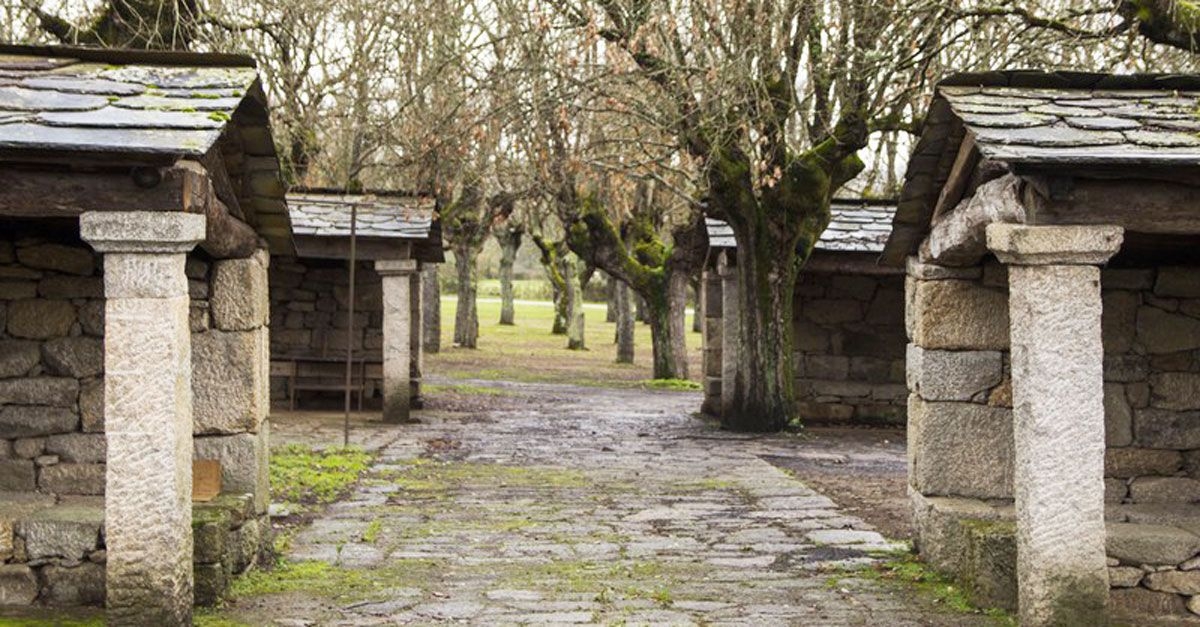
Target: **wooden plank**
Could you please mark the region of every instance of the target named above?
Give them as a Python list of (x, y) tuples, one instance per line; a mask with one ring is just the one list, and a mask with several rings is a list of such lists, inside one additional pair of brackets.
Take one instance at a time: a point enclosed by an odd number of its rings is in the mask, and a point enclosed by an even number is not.
[(1122, 226), (1128, 231), (1151, 234), (1168, 234), (1177, 235), (1200, 234), (1200, 187), (1179, 183), (1135, 179), (1111, 180), (1077, 178), (1067, 197), (1060, 200), (1051, 199), (1038, 192), (1039, 187), (1046, 190), (1046, 185), (1030, 185), (1026, 187), (1025, 200), (1029, 224), (1053, 225), (1108, 224)]
[(981, 157), (975, 142), (975, 135), (968, 131), (962, 141), (949, 175), (940, 193), (932, 215), (932, 222), (936, 223), (938, 219), (943, 213), (951, 210), (961, 202), (972, 176), (980, 161)]
[(58, 217), (75, 217), (86, 211), (166, 211), (197, 210), (204, 206), (203, 194), (207, 187), (203, 174), (189, 168), (169, 168), (162, 171), (162, 182), (147, 189), (137, 185), (127, 169), (116, 171), (31, 170), (4, 166), (0, 170), (0, 216), (31, 218)]
[[(344, 259), (349, 259), (349, 236), (326, 237), (309, 235), (293, 235), (298, 257)], [(411, 243), (393, 238), (369, 238), (361, 237), (357, 239), (356, 257), (361, 260), (393, 260), (410, 258)]]
[(193, 502), (209, 502), (220, 494), (222, 487), (222, 474), (220, 461), (214, 460), (198, 460), (193, 460), (193, 481), (192, 496)]

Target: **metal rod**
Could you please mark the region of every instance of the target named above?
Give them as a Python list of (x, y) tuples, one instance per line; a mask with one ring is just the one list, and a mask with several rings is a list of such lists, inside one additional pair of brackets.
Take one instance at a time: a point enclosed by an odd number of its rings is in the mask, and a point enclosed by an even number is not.
[(350, 419), (352, 394), (354, 339), (355, 294), (356, 280), (355, 276), (356, 266), (356, 237), (357, 203), (352, 203), (351, 208), (350, 239), (349, 270), (349, 312), (347, 324), (346, 364), (345, 409), (343, 432), (344, 438), (344, 446), (348, 446), (350, 437)]

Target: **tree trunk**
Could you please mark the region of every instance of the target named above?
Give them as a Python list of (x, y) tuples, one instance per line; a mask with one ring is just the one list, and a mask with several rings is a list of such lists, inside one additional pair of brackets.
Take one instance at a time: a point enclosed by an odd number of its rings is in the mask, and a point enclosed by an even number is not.
[(751, 230), (739, 234), (737, 255), (740, 319), (739, 347), (735, 381), (722, 384), (734, 386), (732, 409), (721, 418), (725, 427), (735, 431), (770, 432), (781, 430), (790, 424), (795, 417), (794, 369), (792, 357), (793, 343), (793, 294), (799, 263), (780, 264), (778, 251), (792, 244)]
[(457, 273), (457, 293), (458, 297), (454, 331), (454, 343), (463, 348), (477, 349), (478, 333), (478, 324), (476, 300), (477, 292), (477, 280), (476, 255), (478, 251), (466, 246), (455, 246), (455, 265)]
[(422, 269), (422, 297), (423, 351), (428, 354), (435, 354), (440, 352), (441, 316), (441, 297), (438, 270), (439, 265), (429, 264)]
[(618, 322), (618, 313), (617, 292), (619, 289), (617, 286), (619, 282), (610, 275), (606, 275), (607, 284), (606, 315), (606, 323), (614, 323)]
[(649, 324), (650, 320), (650, 316), (648, 310), (648, 304), (646, 298), (639, 294), (635, 294), (634, 298), (636, 307), (636, 314), (635, 319), (640, 322)]
[(566, 288), (565, 300), (567, 304), (568, 336), (568, 350), (586, 350), (585, 334), (585, 325), (583, 305), (583, 286), (577, 268), (577, 259), (573, 254), (562, 257), (562, 273), (565, 280)]
[(634, 364), (635, 342), (635, 324), (630, 296), (630, 290), (626, 284), (614, 278), (610, 280), (613, 287), (614, 303), (613, 308), (616, 314), (616, 332), (617, 354), (616, 363)]
[(695, 333), (703, 333), (703, 321), (704, 317), (703, 304), (704, 300), (703, 293), (703, 282), (698, 279), (691, 285), (694, 295), (693, 316), (692, 331)]
[(648, 294), (645, 299), (651, 333), (653, 353), (653, 379), (688, 379), (688, 366), (685, 341), (687, 292), (688, 282), (687, 276), (680, 273), (672, 273), (667, 276), (665, 293)]
[(501, 307), (499, 325), (515, 325), (514, 302), (513, 272), (516, 256), (521, 244), (522, 236), (521, 232), (499, 229), (495, 234), (501, 249), (499, 276), (501, 288)]

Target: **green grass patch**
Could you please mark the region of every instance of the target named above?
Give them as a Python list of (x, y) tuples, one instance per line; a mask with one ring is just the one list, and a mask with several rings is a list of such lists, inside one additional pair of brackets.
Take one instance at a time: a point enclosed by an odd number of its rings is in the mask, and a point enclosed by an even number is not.
[(515, 396), (516, 394), (510, 390), (500, 388), (477, 385), (465, 384), (428, 384), (421, 387), (425, 394), (450, 393), (471, 396), (495, 396), (499, 397), (508, 396)]
[(982, 614), (995, 619), (998, 625), (1017, 625), (1016, 619), (1005, 611), (993, 608), (980, 608), (972, 604), (966, 592), (951, 579), (935, 571), (913, 554), (905, 554), (885, 562), (876, 567), (864, 570), (855, 574), (871, 579), (901, 584), (915, 589), (919, 593), (932, 598), (939, 605), (958, 613), (969, 614)]
[(407, 587), (422, 587), (441, 567), (435, 560), (390, 560), (385, 568), (363, 569), (342, 568), (320, 561), (283, 562), (270, 570), (255, 570), (235, 579), (232, 583), (229, 594), (231, 599), (286, 593), (302, 593), (337, 599), (366, 599), (392, 589)]
[(62, 617), (46, 618), (8, 618), (0, 616), (0, 627), (104, 627), (106, 623), (103, 617), (71, 618)]
[(273, 449), (270, 460), (270, 476), (273, 500), (314, 505), (330, 503), (345, 495), (370, 465), (371, 455), (357, 447), (335, 447), (317, 449), (297, 443)]
[(390, 470), (382, 474), (382, 479), (409, 491), (448, 491), (468, 487), (538, 487), (559, 488), (582, 487), (590, 484), (587, 477), (579, 471), (549, 467), (525, 466), (508, 466), (493, 464), (416, 459), (410, 461), (401, 469)]
[(694, 391), (702, 389), (702, 385), (698, 382), (689, 380), (673, 379), (649, 379), (641, 382), (641, 386), (648, 389), (676, 391)]
[(382, 529), (382, 520), (376, 519), (370, 522), (367, 528), (362, 535), (362, 540), (367, 543), (375, 543)]

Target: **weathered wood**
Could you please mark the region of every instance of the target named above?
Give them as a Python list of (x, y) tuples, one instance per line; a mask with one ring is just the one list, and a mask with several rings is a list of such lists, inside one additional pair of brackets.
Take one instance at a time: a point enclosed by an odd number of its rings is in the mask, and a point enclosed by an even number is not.
[(1011, 174), (979, 187), (971, 198), (962, 201), (956, 209), (943, 215), (931, 230), (920, 251), (921, 260), (947, 266), (968, 266), (976, 264), (989, 252), (986, 243), (986, 226), (993, 223), (1021, 223), (1026, 221), (1025, 210), (1021, 203), (1020, 190), (1022, 186), (1021, 180)]
[(1065, 197), (1057, 200), (1050, 198), (1045, 190), (1050, 188), (1049, 184), (1027, 185), (1023, 200), (1029, 212), (1028, 223), (1048, 225), (1108, 224), (1122, 226), (1128, 231), (1152, 234), (1200, 234), (1200, 186), (1172, 182), (1131, 179), (1118, 180), (1084, 179), (1077, 178)]
[(30, 170), (4, 166), (0, 171), (0, 216), (25, 218), (74, 217), (89, 211), (178, 211), (205, 205), (203, 195), (206, 186), (203, 173), (189, 168), (169, 168), (162, 170), (162, 182), (150, 188), (138, 187), (127, 169), (86, 172), (66, 170)]
[(806, 273), (827, 274), (853, 274), (873, 276), (897, 276), (906, 274), (904, 268), (880, 265), (878, 254), (865, 252), (839, 252), (815, 251), (805, 264), (802, 272)]
[(963, 138), (953, 165), (945, 184), (942, 189), (934, 209), (932, 220), (937, 221), (941, 215), (957, 206), (963, 198), (964, 194), (981, 159), (981, 156), (976, 146), (974, 134), (968, 131)]
[(251, 256), (259, 247), (259, 237), (254, 229), (231, 214), (227, 207), (218, 199), (213, 197), (206, 210), (206, 239), (200, 245), (204, 250), (217, 259), (242, 259)]
[[(298, 256), (303, 257), (335, 259), (349, 259), (349, 236), (332, 237), (305, 235), (295, 235), (294, 240)], [(377, 238), (363, 237), (357, 239), (356, 258), (363, 260), (383, 260), (406, 259), (411, 257), (411, 243), (393, 238)]]

